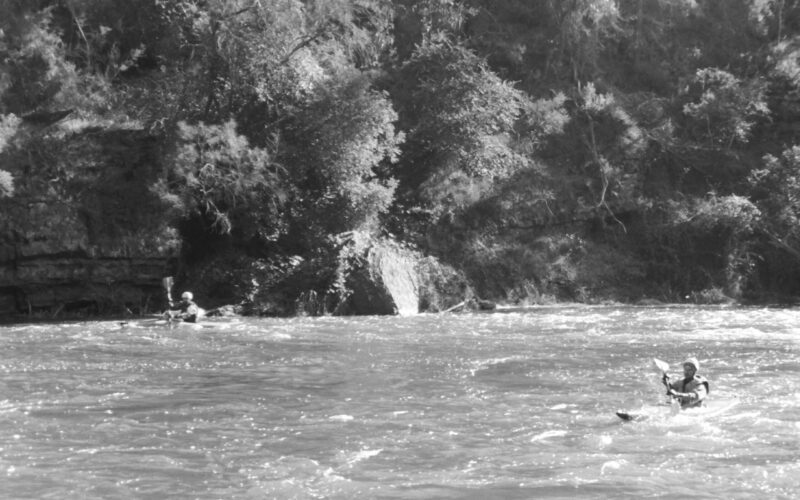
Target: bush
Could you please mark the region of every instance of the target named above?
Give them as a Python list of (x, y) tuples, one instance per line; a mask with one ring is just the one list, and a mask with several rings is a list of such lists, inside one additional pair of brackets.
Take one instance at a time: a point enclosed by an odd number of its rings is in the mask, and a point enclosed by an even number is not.
[(281, 219), (278, 215), (285, 198), (282, 170), (274, 163), (266, 150), (250, 146), (246, 138), (237, 133), (235, 122), (229, 121), (221, 125), (179, 123), (179, 134), (180, 144), (168, 189), (179, 196), (188, 215), (193, 213), (210, 220), (210, 229), (221, 234), (230, 233), (235, 223), (240, 223), (264, 235), (273, 234), (280, 231)]
[(472, 296), (472, 291), (463, 273), (433, 257), (428, 256), (419, 260), (417, 264), (417, 274), (419, 278), (420, 311), (439, 312), (445, 310)]
[(14, 191), (13, 178), (11, 174), (3, 170), (0, 170), (0, 198), (12, 196)]
[(765, 89), (762, 81), (743, 82), (730, 73), (716, 68), (705, 68), (697, 71), (684, 96), (687, 102), (683, 107), (683, 113), (686, 119), (687, 130), (691, 138), (699, 142), (705, 142), (713, 145), (729, 147), (734, 143), (746, 143), (756, 122), (768, 116), (769, 110), (765, 100)]
[(691, 301), (697, 304), (713, 305), (724, 304), (728, 304), (734, 302), (734, 300), (726, 295), (723, 290), (717, 287), (710, 287), (712, 288), (705, 289), (698, 292), (693, 292), (690, 296)]
[(434, 219), (442, 215), (455, 213), (478, 200), (490, 189), (494, 180), (507, 178), (528, 165), (528, 158), (519, 152), (515, 143), (514, 127), (520, 115), (524, 96), (509, 83), (502, 80), (490, 70), (484, 60), (465, 48), (448, 42), (424, 42), (400, 71), (396, 94), (402, 127), (410, 130), (404, 153), (404, 159), (398, 173), (403, 189), (416, 190), (413, 202), (422, 204)]
[(376, 229), (379, 215), (386, 212), (393, 200), (396, 182), (391, 176), (392, 165), (396, 160), (404, 135), (396, 131), (394, 125), (397, 117), (386, 94), (371, 89), (369, 78), (358, 75), (333, 82), (316, 94), (316, 99), (297, 114), (288, 140), (295, 145), (287, 160), (292, 163), (290, 170), (297, 192), (297, 224), (305, 231), (319, 230), (318, 238), (354, 230)]

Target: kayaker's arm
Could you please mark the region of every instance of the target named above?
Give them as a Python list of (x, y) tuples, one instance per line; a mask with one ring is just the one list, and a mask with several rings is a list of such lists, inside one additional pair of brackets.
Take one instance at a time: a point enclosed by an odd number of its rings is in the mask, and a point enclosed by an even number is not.
[(689, 392), (679, 392), (672, 388), (668, 390), (667, 394), (673, 397), (680, 398), (682, 405), (686, 405), (692, 403), (703, 400), (707, 396), (707, 391), (705, 385), (701, 384), (693, 391)]

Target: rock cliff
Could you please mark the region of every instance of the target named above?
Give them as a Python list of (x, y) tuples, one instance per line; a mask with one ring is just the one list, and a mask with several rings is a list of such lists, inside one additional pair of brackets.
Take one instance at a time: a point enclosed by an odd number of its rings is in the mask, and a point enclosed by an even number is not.
[(143, 130), (93, 130), (68, 133), (54, 133), (19, 141), (24, 147), (8, 148), (0, 158), (4, 168), (14, 176), (15, 195), (0, 201), (0, 316), (27, 315), (55, 316), (64, 311), (114, 313), (143, 312), (160, 308), (164, 297), (158, 283), (166, 271), (167, 258), (177, 247), (177, 238), (167, 225), (168, 208), (152, 188), (163, 176), (161, 141)]

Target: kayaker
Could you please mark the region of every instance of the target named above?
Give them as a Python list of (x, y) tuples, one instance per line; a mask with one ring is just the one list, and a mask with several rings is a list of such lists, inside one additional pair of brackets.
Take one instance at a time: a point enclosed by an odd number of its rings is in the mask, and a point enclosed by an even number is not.
[(187, 322), (195, 323), (197, 320), (200, 313), (200, 308), (193, 300), (193, 296), (192, 292), (186, 291), (182, 293), (180, 302), (176, 304), (170, 301), (170, 309), (165, 314), (170, 320), (177, 319)]
[(667, 394), (678, 399), (682, 408), (699, 407), (703, 405), (709, 391), (709, 383), (706, 378), (697, 374), (699, 367), (699, 363), (696, 358), (690, 357), (683, 362), (683, 366), (684, 378), (675, 382), (670, 382), (670, 376), (664, 372), (663, 381), (668, 390)]

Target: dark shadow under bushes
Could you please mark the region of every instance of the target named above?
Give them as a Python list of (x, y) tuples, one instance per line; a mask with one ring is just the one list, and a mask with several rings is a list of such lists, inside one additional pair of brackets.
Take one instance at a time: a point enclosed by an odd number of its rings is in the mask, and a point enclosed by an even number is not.
[(464, 267), (468, 278), (478, 294), (488, 299), (516, 304), (548, 304), (561, 301), (590, 303), (609, 300), (618, 301), (636, 300), (647, 292), (641, 286), (645, 273), (645, 265), (633, 255), (613, 245), (589, 240), (575, 233), (561, 234), (554, 233), (522, 238), (517, 235), (512, 238), (499, 238), (491, 242), (479, 242), (471, 245), (465, 259)]

